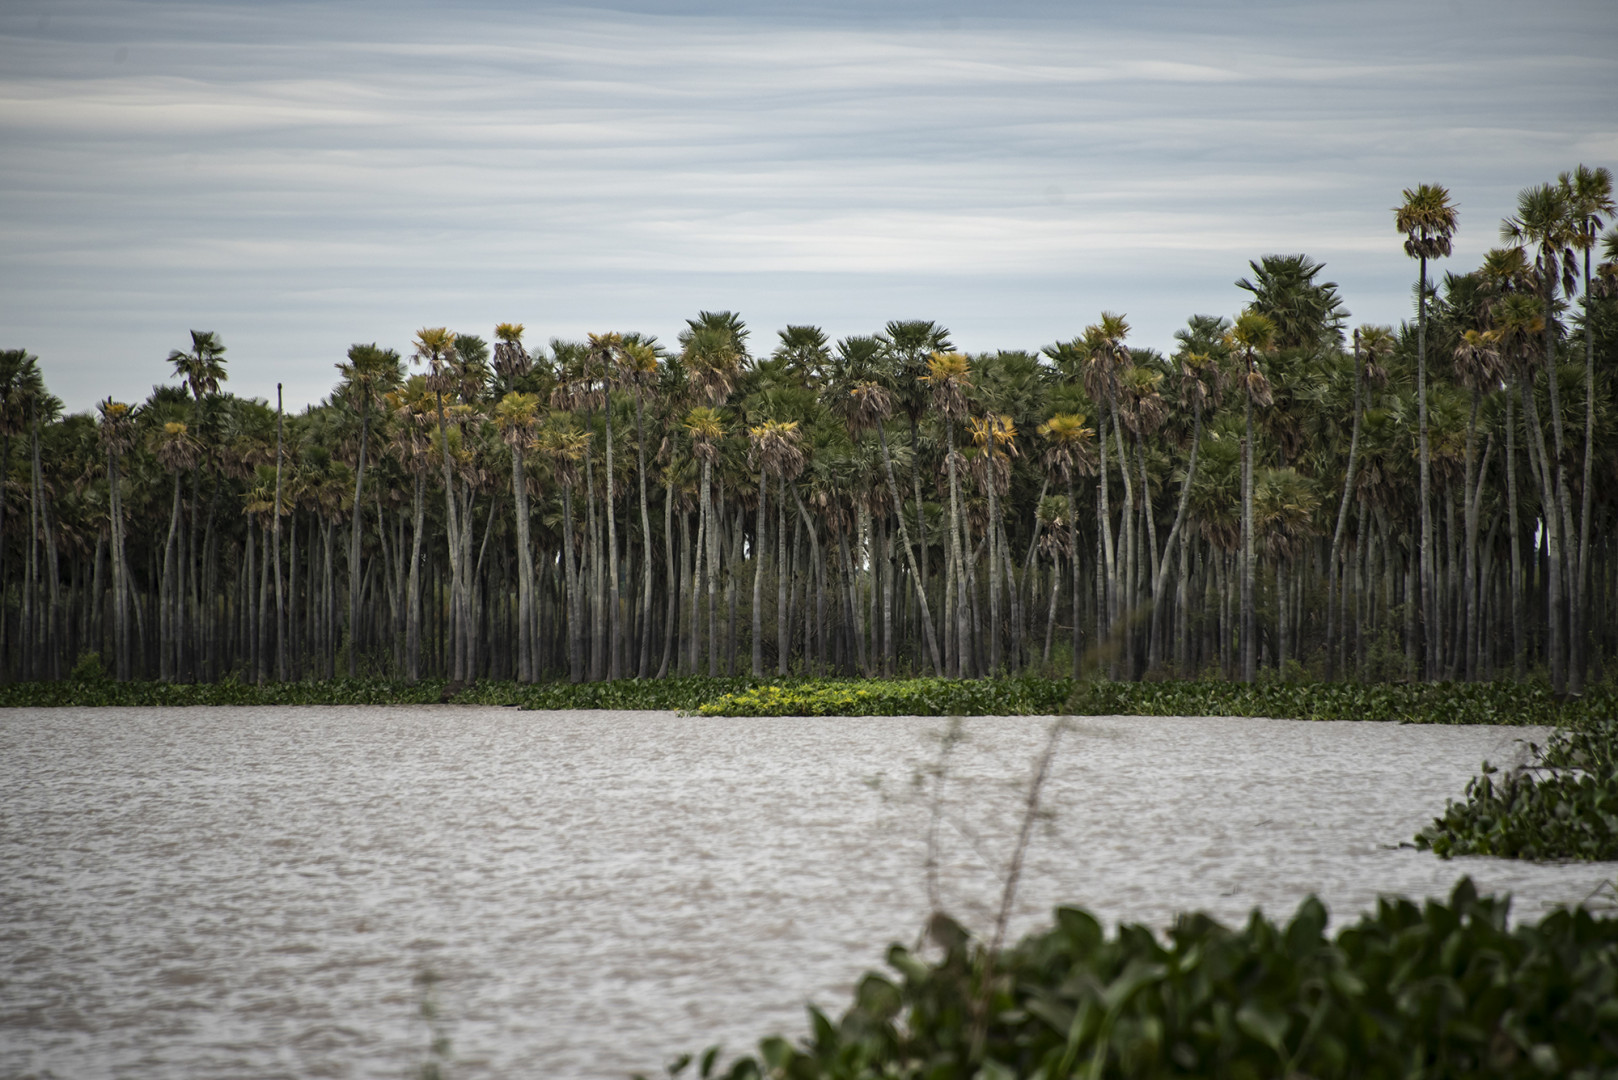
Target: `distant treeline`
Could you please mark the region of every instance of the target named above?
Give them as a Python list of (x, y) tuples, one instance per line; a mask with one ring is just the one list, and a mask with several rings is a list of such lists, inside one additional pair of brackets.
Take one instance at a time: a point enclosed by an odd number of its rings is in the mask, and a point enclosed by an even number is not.
[(1448, 254), (1458, 218), (1442, 187), (1407, 190), (1394, 222), (1419, 270), (1413, 319), (1402, 327), (1351, 326), (1337, 287), (1307, 255), (1264, 255), (1237, 284), (1246, 305), (1232, 318), (1192, 315), (1172, 356), (1130, 345), (1128, 321), (1114, 313), (1040, 352), (958, 353), (941, 324), (906, 320), (832, 343), (816, 326), (789, 326), (759, 355), (735, 313), (700, 312), (671, 346), (639, 333), (606, 333), (531, 349), (519, 324), (501, 324), (492, 337), (423, 328), (407, 356), (378, 344), (351, 347), (330, 398), (297, 414), (227, 392), (224, 342), (201, 330), (168, 358), (177, 379), (137, 405), (105, 399), (92, 414), (64, 415), (27, 350), (0, 352), (0, 678), (61, 679), (93, 652), (116, 679), (273, 681), (348, 676), (586, 681), (676, 675), (1077, 673), (1088, 663), (1118, 681), (1158, 676), (1489, 679), (1543, 671), (1556, 691), (1580, 691), (1618, 644), (1618, 459), (1610, 381), (1618, 353), (1618, 230), (1601, 233), (1614, 209), (1607, 170), (1582, 168), (1527, 191), (1480, 267), (1434, 280), (1428, 263)]

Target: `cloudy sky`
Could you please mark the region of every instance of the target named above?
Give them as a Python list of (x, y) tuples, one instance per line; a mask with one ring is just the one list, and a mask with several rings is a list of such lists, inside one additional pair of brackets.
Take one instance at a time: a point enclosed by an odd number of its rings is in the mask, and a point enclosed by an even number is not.
[(1236, 311), (1247, 260), (1269, 252), (1305, 252), (1327, 263), (1357, 321), (1395, 322), (1407, 314), (1412, 270), (1391, 227), (1400, 189), (1425, 180), (1448, 185), (1462, 213), (1454, 268), (1475, 264), (1522, 187), (1579, 164), (1618, 166), (1618, 15), (1610, 0), (1351, 0), (1347, 2), (1059, 2), (635, 3), (605, 5), (7, 0), (0, 12), (0, 345), (38, 353), (52, 389), (76, 410), (107, 394), (137, 400), (169, 375), (165, 357), (193, 328), (218, 330), (229, 348), (231, 390), (271, 398), (278, 379), (298, 406), (324, 396), (348, 344), (373, 340), (406, 351), (415, 328), (436, 324), (489, 336), (496, 321), (524, 321), (532, 343), (614, 328), (672, 337), (700, 309), (739, 310), (763, 352), (786, 323), (818, 323), (834, 336), (871, 332), (891, 318), (935, 318), (967, 349), (1034, 348), (1077, 333), (1103, 309), (1127, 312), (1139, 344), (1165, 347), (1189, 313)]

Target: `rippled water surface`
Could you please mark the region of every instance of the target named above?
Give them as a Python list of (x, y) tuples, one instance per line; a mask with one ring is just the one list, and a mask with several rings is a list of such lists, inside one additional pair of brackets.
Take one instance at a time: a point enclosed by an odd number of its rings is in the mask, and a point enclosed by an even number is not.
[[(913, 937), (926, 909), (927, 792), (916, 777), (939, 760), (940, 719), (703, 719), (664, 713), (549, 713), (451, 706), (393, 708), (0, 710), (0, 1077), (402, 1077), (424, 1061), (431, 1032), (419, 1015), (415, 976), (431, 970), (457, 1077), (617, 1076), (658, 1068), (666, 1054), (723, 1039), (736, 1048), (772, 1030), (801, 1034), (805, 1000), (840, 1010), (854, 979), (895, 939)], [(1198, 718), (1086, 718), (1065, 736), (1046, 793), (1051, 815), (1036, 834), (1013, 930), (1032, 929), (1055, 902), (1085, 904), (1105, 917), (1163, 924), (1179, 909), (1203, 908), (1230, 922), (1257, 905), (1282, 914), (1313, 890), (1341, 921), (1368, 907), (1380, 891), (1443, 896), (1461, 873), (1514, 895), (1521, 916), (1585, 897), (1618, 868), (1439, 859), (1399, 846), (1461, 789), (1482, 758), (1508, 762), (1530, 730)], [(987, 924), (1047, 718), (975, 718), (947, 764), (941, 849), (946, 906), (974, 925)]]

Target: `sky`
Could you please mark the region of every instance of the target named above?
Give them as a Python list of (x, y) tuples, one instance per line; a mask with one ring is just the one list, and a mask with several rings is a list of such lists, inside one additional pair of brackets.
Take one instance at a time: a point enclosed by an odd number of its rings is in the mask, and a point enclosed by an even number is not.
[(965, 350), (1036, 349), (1077, 335), (1105, 309), (1127, 314), (1134, 344), (1167, 350), (1191, 313), (1234, 314), (1247, 296), (1233, 285), (1262, 254), (1303, 252), (1324, 263), (1356, 322), (1395, 323), (1409, 316), (1414, 269), (1392, 224), (1403, 187), (1444, 183), (1460, 210), (1452, 270), (1474, 267), (1523, 189), (1582, 163), (1618, 167), (1618, 11), (1609, 0), (1365, 0), (1061, 2), (638, 3), (618, 4), (5, 0), (0, 15), (0, 344), (37, 353), (50, 388), (74, 411), (107, 396), (137, 401), (173, 376), (165, 357), (196, 329), (216, 331), (228, 347), (229, 390), (301, 407), (329, 394), (347, 347), (372, 340), (407, 354), (417, 328), (441, 325), (490, 338), (496, 322), (524, 322), (530, 346), (607, 329), (655, 334), (668, 343), (698, 310), (736, 310), (752, 329), (751, 351), (767, 353), (786, 324), (818, 324), (834, 337), (874, 332), (891, 319), (935, 319)]

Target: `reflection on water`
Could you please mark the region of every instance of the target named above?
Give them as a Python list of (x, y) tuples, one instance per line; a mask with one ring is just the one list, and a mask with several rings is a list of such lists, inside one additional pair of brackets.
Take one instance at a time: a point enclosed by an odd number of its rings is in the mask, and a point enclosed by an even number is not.
[[(721, 1038), (736, 1047), (772, 1029), (801, 1033), (806, 999), (834, 1010), (891, 939), (913, 937), (925, 911), (926, 793), (913, 781), (936, 757), (939, 719), (686, 719), (667, 713), (535, 713), (472, 707), (0, 711), (0, 1076), (402, 1077), (443, 1037), (454, 1077), (619, 1076)], [(1046, 788), (1054, 815), (1033, 843), (1013, 930), (1030, 929), (1055, 902), (1080, 902), (1108, 918), (1164, 923), (1175, 910), (1197, 906), (1234, 921), (1256, 903), (1280, 912), (1315, 890), (1340, 918), (1370, 904), (1379, 890), (1440, 896), (1461, 872), (1516, 895), (1520, 914), (1586, 896), (1614, 866), (1537, 867), (1483, 860), (1446, 862), (1397, 846), (1462, 789), (1480, 759), (1507, 760), (1523, 731), (1224, 719), (1077, 720)], [(1018, 822), (1020, 792), (1046, 720), (970, 719), (944, 788), (942, 871), (947, 906), (983, 926)], [(435, 975), (432, 1023), (421, 1016), (421, 973)]]

